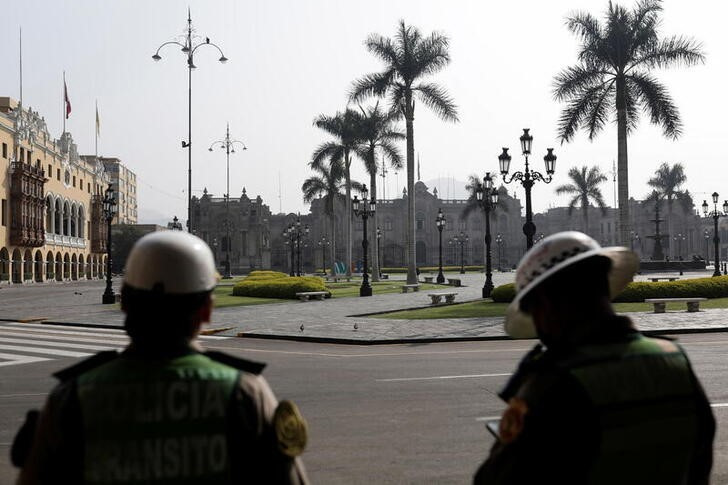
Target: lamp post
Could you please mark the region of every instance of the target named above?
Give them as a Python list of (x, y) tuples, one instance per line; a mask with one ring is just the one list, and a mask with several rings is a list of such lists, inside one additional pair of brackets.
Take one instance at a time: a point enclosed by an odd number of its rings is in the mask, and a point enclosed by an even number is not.
[(107, 244), (106, 287), (102, 297), (102, 304), (111, 304), (115, 302), (115, 295), (112, 288), (111, 273), (111, 224), (116, 212), (116, 203), (113, 185), (110, 183), (105, 192), (103, 202), (103, 210), (107, 225)]
[(449, 242), (450, 246), (454, 243), (460, 245), (460, 264), (461, 268), (460, 270), (460, 274), (465, 274), (464, 267), (464, 244), (470, 239), (465, 233), (461, 231), (458, 235), (454, 236)]
[(151, 58), (156, 61), (161, 61), (160, 50), (167, 45), (174, 45), (178, 46), (187, 58), (188, 76), (188, 137), (186, 141), (182, 141), (182, 148), (188, 149), (188, 217), (187, 221), (188, 231), (192, 233), (191, 222), (191, 197), (192, 187), (191, 183), (192, 161), (191, 145), (192, 123), (192, 90), (191, 86), (192, 78), (192, 70), (196, 68), (194, 64), (194, 54), (197, 49), (203, 46), (211, 46), (217, 49), (220, 54), (219, 62), (224, 63), (228, 60), (224, 55), (220, 47), (210, 41), (209, 37), (205, 37), (205, 41), (197, 41), (193, 35), (194, 30), (192, 26), (191, 13), (188, 7), (188, 15), (186, 33), (183, 41), (169, 41), (160, 45), (155, 53)]
[(361, 193), (362, 197), (361, 202), (355, 194), (353, 201), (353, 211), (355, 216), (362, 218), (363, 226), (363, 238), (362, 242), (363, 254), (363, 266), (362, 283), (360, 289), (360, 296), (372, 296), (372, 289), (369, 283), (368, 272), (368, 261), (367, 256), (368, 248), (367, 219), (375, 214), (376, 206), (376, 202), (373, 196), (367, 203), (368, 197), (368, 191), (366, 185), (363, 185)]
[(436, 218), (436, 225), (439, 232), (439, 269), (436, 281), (439, 285), (440, 284), (444, 283), (445, 279), (443, 273), (442, 248), (442, 232), (445, 227), (446, 223), (446, 219), (440, 207), (438, 210), (438, 214)]
[(680, 233), (678, 233), (673, 239), (677, 242), (678, 250), (678, 261), (682, 261), (682, 242), (686, 240), (686, 236)]
[(705, 253), (705, 257), (706, 265), (708, 264), (709, 254), (709, 242), (710, 236), (709, 232), (706, 228), (704, 231), (704, 236), (706, 247)]
[(301, 230), (300, 216), (296, 223), (296, 243), (298, 264), (297, 267), (297, 276), (301, 277), (302, 273), (302, 262), (301, 253), (302, 243), (301, 239), (303, 235), (308, 235), (310, 231), (310, 227), (306, 224)]
[(172, 222), (168, 223), (168, 228), (171, 230), (183, 230), (182, 224), (181, 223), (177, 217), (178, 216), (174, 216)]
[(520, 138), (522, 153), (525, 158), (525, 168), (523, 172), (516, 172), (512, 174), (510, 178), (506, 178), (510, 167), (511, 157), (508, 153), (508, 148), (503, 147), (503, 152), (498, 156), (500, 169), (504, 183), (508, 184), (515, 180), (519, 180), (525, 189), (526, 197), (526, 222), (523, 227), (523, 231), (526, 238), (527, 250), (533, 246), (533, 237), (536, 231), (536, 227), (532, 220), (531, 188), (536, 181), (541, 181), (547, 184), (552, 181), (552, 176), (555, 170), (555, 163), (557, 158), (553, 153), (553, 148), (547, 148), (547, 153), (544, 157), (545, 166), (547, 177), (538, 172), (529, 169), (528, 157), (531, 153), (533, 137), (529, 133), (529, 129), (524, 127), (523, 134)]
[(502, 253), (502, 245), (504, 242), (502, 235), (499, 232), (496, 236), (495, 241), (497, 245), (498, 249), (498, 271), (500, 272), (504, 271), (502, 269), (501, 259)]
[(283, 236), (285, 240), (284, 244), (290, 247), (291, 251), (290, 258), (290, 267), (289, 276), (295, 276), (295, 240), (296, 236), (293, 227), (293, 222), (283, 231)]
[(326, 252), (331, 243), (330, 242), (326, 237), (325, 235), (321, 237), (321, 238), (317, 243), (317, 245), (321, 248), (322, 252), (322, 260), (323, 270), (324, 276), (326, 273)]
[(231, 278), (231, 269), (230, 256), (231, 238), (230, 231), (231, 223), (229, 209), (229, 195), (230, 191), (229, 186), (229, 166), (230, 154), (235, 152), (235, 144), (239, 144), (242, 148), (243, 151), (248, 149), (242, 141), (230, 139), (229, 122), (226, 126), (226, 133), (225, 138), (212, 143), (208, 150), (212, 152), (215, 147), (218, 147), (225, 150), (226, 156), (226, 179), (227, 181), (225, 198), (226, 212), (226, 233), (227, 243), (225, 248), (226, 252), (225, 274), (224, 274), (223, 278), (227, 279)]
[(496, 206), (498, 202), (498, 193), (493, 184), (493, 180), (490, 172), (487, 172), (484, 178), (482, 184), (478, 183), (476, 190), (476, 198), (481, 205), (485, 213), (485, 237), (486, 259), (486, 268), (485, 266), (486, 277), (482, 292), (482, 298), (488, 298), (494, 287), (492, 281), (491, 246), (490, 219), (490, 213)]
[(714, 245), (714, 256), (715, 260), (714, 265), (715, 269), (714, 270), (713, 276), (721, 276), (720, 265), (720, 255), (719, 250), (720, 240), (718, 230), (718, 221), (719, 217), (728, 215), (728, 200), (725, 200), (722, 207), (723, 208), (723, 212), (718, 211), (718, 207), (717, 205), (719, 197), (719, 193), (715, 192), (712, 195), (712, 199), (714, 206), (714, 210), (709, 212), (709, 207), (707, 201), (704, 200), (702, 207), (705, 217), (712, 216), (714, 223), (714, 235), (713, 239)]
[(381, 241), (383, 234), (379, 226), (378, 225), (376, 230), (377, 248), (377, 256), (379, 263), (379, 275), (381, 279), (383, 273), (382, 269), (384, 265), (382, 257), (383, 255), (381, 251)]

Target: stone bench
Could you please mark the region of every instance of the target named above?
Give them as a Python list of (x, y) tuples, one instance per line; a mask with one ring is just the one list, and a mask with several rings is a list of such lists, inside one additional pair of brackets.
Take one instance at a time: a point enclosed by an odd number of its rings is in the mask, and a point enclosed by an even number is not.
[(665, 313), (666, 305), (667, 303), (678, 302), (687, 302), (687, 312), (699, 312), (699, 307), (700, 301), (704, 301), (708, 298), (696, 297), (694, 298), (665, 298), (645, 299), (645, 303), (652, 303), (654, 306), (654, 313)]
[(318, 291), (316, 292), (297, 292), (296, 295), (301, 301), (309, 301), (310, 298), (314, 298), (318, 300), (323, 300), (329, 293), (325, 291)]
[(334, 282), (339, 282), (339, 280), (344, 280), (344, 279), (348, 282), (352, 281), (350, 276), (329, 276), (327, 277), (326, 277), (325, 281), (329, 282), (333, 281)]
[(460, 287), (461, 285), (461, 279), (457, 278), (448, 278), (448, 285), (456, 287)]
[(650, 277), (649, 280), (653, 282), (657, 282), (661, 280), (671, 281), (675, 281), (679, 279), (679, 277)]
[(419, 291), (421, 285), (417, 284), (404, 284), (406, 285), (402, 285), (402, 293), (408, 293), (409, 289), (415, 292)]
[(445, 303), (450, 304), (454, 303), (457, 292), (440, 292), (438, 293), (429, 293), (428, 296), (432, 299), (431, 304), (434, 305), (440, 304), (443, 297), (445, 298)]
[(433, 283), (433, 276), (425, 276), (424, 279), (425, 283)]

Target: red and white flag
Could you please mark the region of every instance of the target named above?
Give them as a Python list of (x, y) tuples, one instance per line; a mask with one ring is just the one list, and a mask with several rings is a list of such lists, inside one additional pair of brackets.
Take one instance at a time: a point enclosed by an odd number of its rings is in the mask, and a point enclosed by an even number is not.
[(64, 89), (65, 111), (65, 118), (68, 119), (70, 114), (72, 110), (67, 88), (65, 79), (65, 75), (64, 77)]

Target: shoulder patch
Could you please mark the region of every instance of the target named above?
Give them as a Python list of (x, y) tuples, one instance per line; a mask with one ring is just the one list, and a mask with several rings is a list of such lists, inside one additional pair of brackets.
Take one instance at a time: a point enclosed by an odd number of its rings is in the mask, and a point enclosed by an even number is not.
[(265, 363), (261, 363), (240, 358), (222, 352), (214, 351), (207, 351), (202, 354), (215, 361), (255, 375), (261, 374), (266, 365)]
[(503, 413), (499, 425), (499, 438), (502, 443), (508, 444), (514, 441), (520, 434), (524, 426), (525, 417), (528, 412), (528, 406), (525, 400), (515, 397), (509, 400), (508, 407)]
[(287, 400), (282, 400), (278, 405), (274, 413), (273, 420), (273, 425), (275, 430), (279, 451), (290, 458), (294, 458), (302, 454), (307, 443), (307, 423), (300, 413), (296, 405), (292, 402)]
[(54, 373), (53, 376), (63, 382), (70, 380), (82, 374), (87, 371), (97, 367), (117, 358), (119, 354), (116, 350), (100, 352), (78, 363)]

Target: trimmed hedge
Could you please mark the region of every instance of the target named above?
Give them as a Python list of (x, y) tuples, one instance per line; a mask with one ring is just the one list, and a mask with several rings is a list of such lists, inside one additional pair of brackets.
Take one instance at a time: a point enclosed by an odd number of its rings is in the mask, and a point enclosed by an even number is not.
[[(646, 299), (653, 298), (683, 298), (696, 297), (715, 298), (728, 297), (728, 276), (689, 279), (667, 282), (631, 282), (613, 301), (618, 302), (642, 302)], [(511, 302), (515, 296), (515, 283), (509, 283), (495, 288), (490, 295), (495, 302)]]
[(233, 288), (233, 295), (238, 296), (245, 296), (269, 298), (296, 299), (296, 292), (327, 291), (324, 282), (322, 278), (310, 276), (292, 277), (281, 273), (282, 276), (271, 275), (255, 276), (252, 274), (236, 284)]
[(510, 283), (501, 285), (493, 289), (491, 293), (491, 297), (494, 302), (505, 303), (510, 303), (515, 297), (516, 290), (515, 289), (515, 283)]
[(614, 299), (615, 302), (642, 302), (646, 299), (651, 298), (681, 298), (698, 297), (715, 298), (728, 297), (728, 276), (722, 276), (720, 277), (709, 277), (675, 281), (669, 282), (633, 282), (628, 285), (623, 292)]
[(251, 272), (244, 280), (264, 280), (285, 278), (289, 276), (285, 273), (275, 271), (261, 270), (257, 270)]

